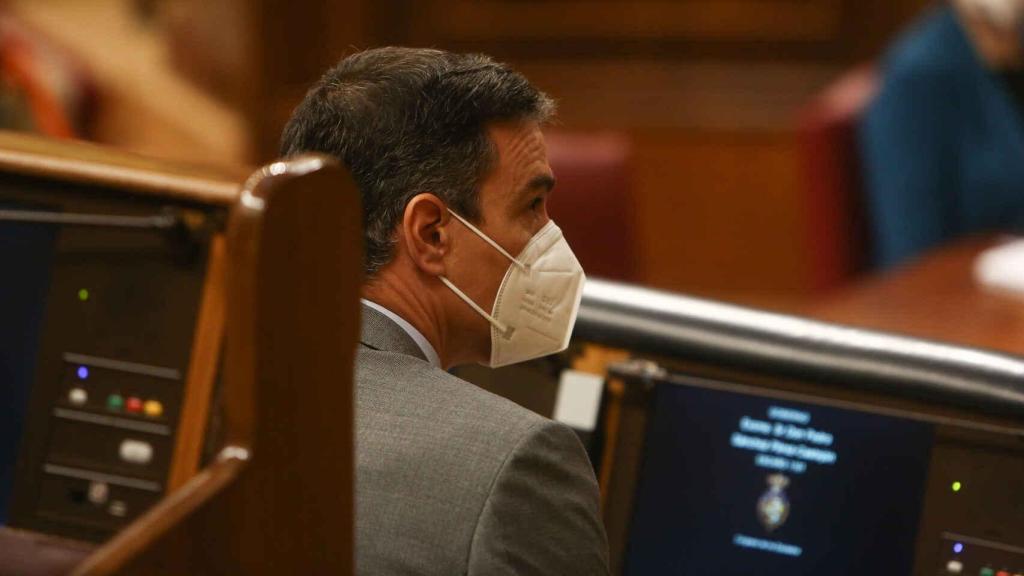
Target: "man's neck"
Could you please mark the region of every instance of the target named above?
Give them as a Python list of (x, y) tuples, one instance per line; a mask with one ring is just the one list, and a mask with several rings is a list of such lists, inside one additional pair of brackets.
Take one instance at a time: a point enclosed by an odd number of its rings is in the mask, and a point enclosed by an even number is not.
[(438, 355), (443, 368), (451, 367), (452, 359), (449, 350), (446, 325), (443, 321), (443, 315), (439, 314), (423, 291), (410, 289), (406, 283), (396, 281), (390, 274), (380, 273), (373, 280), (363, 286), (362, 297), (386, 308), (406, 321), (418, 330), (430, 344)]

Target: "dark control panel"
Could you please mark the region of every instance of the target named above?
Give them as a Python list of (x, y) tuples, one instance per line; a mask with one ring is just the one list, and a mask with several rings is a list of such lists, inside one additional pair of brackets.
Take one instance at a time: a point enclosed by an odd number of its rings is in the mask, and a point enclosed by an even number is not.
[(986, 576), (1024, 576), (1024, 548), (993, 541), (950, 533), (944, 535), (939, 545), (945, 551), (935, 574), (946, 575), (956, 574)]
[(948, 574), (1016, 576), (1024, 574), (1024, 474), (1024, 443), (1019, 435), (1014, 443), (980, 443), (980, 437), (937, 439), (934, 449), (918, 539), (917, 565), (921, 574)]
[(647, 390), (648, 415), (633, 493), (624, 573), (631, 574), (661, 573), (663, 566), (677, 567), (673, 573), (734, 575), (853, 574), (1024, 576), (1024, 426), (861, 401), (841, 400), (815, 394), (812, 386), (798, 392), (666, 372), (652, 376), (625, 364), (617, 373), (628, 385)]
[(0, 524), (88, 540), (102, 540), (152, 505), (163, 495), (173, 458), (176, 434), (203, 288), (210, 237), (218, 230), (222, 216), (215, 209), (70, 185), (7, 176), (0, 188), (0, 261), (17, 263), (18, 267), (6, 271), (0, 293), (0, 314), (13, 321), (0, 324), (0, 404), (6, 405), (0, 436)]

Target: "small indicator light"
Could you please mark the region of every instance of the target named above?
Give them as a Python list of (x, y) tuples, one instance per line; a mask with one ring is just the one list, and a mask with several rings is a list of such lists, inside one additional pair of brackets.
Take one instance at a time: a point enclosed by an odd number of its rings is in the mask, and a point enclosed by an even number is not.
[(1010, 573), (1007, 571), (998, 571), (996, 574), (996, 576), (1010, 576)]
[(109, 410), (116, 411), (121, 411), (124, 405), (124, 401), (121, 395), (115, 394), (110, 394), (107, 399), (107, 406)]
[(90, 294), (88, 290), (84, 288), (78, 290), (78, 299), (82, 302), (89, 301)]
[(142, 411), (143, 405), (142, 400), (137, 397), (129, 397), (126, 402), (125, 407), (128, 412), (137, 413)]
[(963, 551), (964, 547), (962, 543), (958, 542), (956, 542), (953, 546), (953, 551), (955, 554), (959, 554)]
[(995, 576), (995, 573), (993, 569), (986, 567), (985, 567), (980, 570), (979, 575), (982, 576)]
[(145, 402), (143, 409), (145, 414), (150, 417), (157, 417), (161, 416), (163, 412), (163, 408), (162, 404), (158, 401), (154, 400), (149, 400)]
[(82, 380), (87, 379), (89, 375), (89, 371), (88, 367), (84, 366), (79, 366), (76, 371), (77, 377)]
[(959, 492), (962, 488), (962, 483), (958, 481), (954, 481), (956, 482), (953, 482), (951, 487), (953, 492)]
[(963, 565), (961, 561), (955, 560), (951, 560), (947, 563), (946, 570), (947, 574), (961, 574), (963, 570)]

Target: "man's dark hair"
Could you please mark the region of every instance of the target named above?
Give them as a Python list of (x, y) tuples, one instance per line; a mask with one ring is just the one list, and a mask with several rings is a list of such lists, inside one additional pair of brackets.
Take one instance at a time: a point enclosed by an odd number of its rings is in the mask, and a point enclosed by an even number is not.
[(478, 192), (482, 181), (493, 167), (498, 156), (485, 130), (490, 122), (526, 119), (545, 122), (554, 111), (554, 103), (516, 71), (481, 54), (456, 54), (438, 50), (391, 47), (363, 51), (344, 58), (314, 85), (294, 112), (283, 133), (280, 153), (285, 156), (311, 151), (325, 153), (340, 159), (349, 169), (362, 195), (365, 250), (365, 271), (369, 279), (393, 258), (394, 235), (409, 200), (418, 193), (433, 192), (450, 207), (473, 222), (479, 221)]

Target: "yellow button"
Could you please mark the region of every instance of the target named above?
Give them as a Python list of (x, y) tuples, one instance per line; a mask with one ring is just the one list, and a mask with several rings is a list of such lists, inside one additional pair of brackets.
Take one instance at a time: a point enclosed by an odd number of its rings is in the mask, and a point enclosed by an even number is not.
[(158, 401), (153, 400), (149, 400), (145, 402), (143, 410), (146, 415), (152, 417), (157, 417), (161, 416), (163, 412), (163, 408), (162, 404)]

